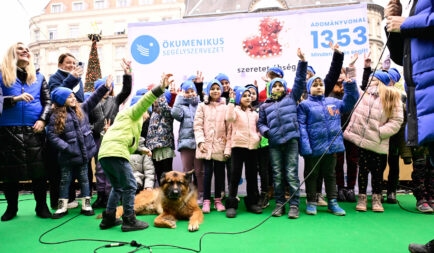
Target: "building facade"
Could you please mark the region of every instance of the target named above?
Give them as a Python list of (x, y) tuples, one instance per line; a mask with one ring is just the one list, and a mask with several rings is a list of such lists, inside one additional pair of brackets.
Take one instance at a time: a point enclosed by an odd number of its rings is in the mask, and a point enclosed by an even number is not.
[(35, 62), (47, 78), (57, 71), (57, 61), (60, 54), (68, 52), (87, 65), (91, 46), (91, 42), (87, 35), (91, 33), (101, 33), (102, 39), (98, 44), (98, 54), (100, 61), (101, 71), (103, 76), (111, 74), (115, 77), (116, 89), (119, 91), (123, 73), (120, 63), (127, 54), (126, 50), (128, 41), (127, 28), (128, 23), (161, 21), (182, 18), (185, 11), (185, 5), (184, 0), (51, 0), (45, 8), (43, 14), (30, 18), (30, 49), (35, 56)]

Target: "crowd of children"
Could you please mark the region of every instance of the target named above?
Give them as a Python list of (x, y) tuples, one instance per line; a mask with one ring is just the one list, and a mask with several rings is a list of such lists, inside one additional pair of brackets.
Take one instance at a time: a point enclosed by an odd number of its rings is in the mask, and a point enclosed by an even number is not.
[[(50, 80), (52, 112), (50, 117), (32, 117), (33, 121), (41, 118), (47, 126), (46, 135), (60, 168), (58, 204), (52, 218), (60, 218), (68, 213), (70, 185), (77, 177), (80, 186), (83, 215), (93, 215), (94, 211), (90, 203), (92, 190), (89, 180), (90, 162), (95, 157), (98, 198), (93, 208), (105, 208), (100, 228), (105, 229), (122, 224), (123, 232), (144, 229), (149, 225), (134, 218), (134, 195), (141, 190), (148, 190), (157, 186), (163, 173), (171, 170), (176, 148), (181, 153), (182, 167), (185, 172), (194, 170), (194, 182), (198, 191), (198, 202), (204, 213), (210, 213), (212, 209), (225, 213), (228, 218), (236, 218), (239, 201), (238, 188), (244, 167), (247, 184), (247, 194), (243, 201), (248, 212), (259, 214), (268, 206), (271, 188), (276, 205), (271, 215), (278, 217), (286, 213), (285, 204), (289, 195), (288, 218), (299, 218), (300, 200), (299, 155), (304, 158), (304, 177), (307, 199), (306, 214), (317, 215), (317, 206), (324, 205), (321, 190), (324, 181), (328, 210), (341, 217), (347, 213), (339, 206), (338, 201), (356, 202), (354, 188), (357, 174), (359, 192), (356, 210), (367, 211), (367, 186), (369, 172), (372, 179), (372, 211), (384, 212), (382, 204), (383, 176), (389, 154), (389, 163), (394, 175), (390, 177), (388, 189), (388, 202), (396, 203), (397, 155), (405, 153), (388, 146), (390, 141), (403, 142), (404, 102), (402, 93), (393, 85), (401, 79), (398, 71), (387, 68), (371, 73), (369, 56), (365, 58), (364, 80), (360, 88), (356, 85), (354, 64), (358, 57), (354, 55), (347, 68), (342, 68), (344, 56), (337, 45), (330, 44), (334, 54), (329, 72), (324, 79), (317, 75), (301, 50), (296, 51), (299, 59), (294, 82), (288, 84), (282, 69), (271, 67), (264, 78), (266, 88), (259, 93), (257, 83), (231, 87), (228, 76), (221, 73), (205, 84), (201, 72), (183, 82), (176, 92), (170, 74), (163, 74), (160, 85), (138, 90), (129, 107), (119, 112), (119, 107), (131, 95), (131, 62), (123, 61), (124, 76), (122, 93), (114, 97), (112, 76), (95, 81), (95, 92), (84, 97), (80, 75), (81, 69), (74, 64), (75, 58), (67, 53), (59, 60), (59, 71)], [(35, 97), (21, 95), (10, 89), (23, 85), (25, 78), (11, 83), (6, 75), (8, 63), (2, 64), (1, 86), (4, 98), (3, 114), (0, 118), (0, 141), (5, 144), (12, 138), (5, 133), (13, 126), (22, 124), (17, 119), (11, 124), (9, 110), (13, 110), (19, 104), (25, 105)], [(7, 175), (5, 161), (12, 161), (2, 156), (0, 160), (1, 176), (7, 179), (5, 184), (8, 209), (2, 217), (3, 221), (12, 219), (18, 211), (16, 200), (16, 175)], [(421, 212), (434, 212), (433, 192), (416, 187), (417, 207)], [(406, 164), (412, 161), (415, 167), (431, 166), (426, 160), (425, 151), (421, 148), (408, 151), (409, 156), (402, 156)], [(115, 212), (120, 199), (124, 209), (123, 222), (116, 218)], [(15, 71), (36, 71), (24, 66), (32, 64), (23, 58)], [(45, 218), (51, 217), (39, 200), (37, 214)], [(181, 122), (176, 146), (173, 130), (174, 120)], [(348, 176), (346, 187), (343, 174), (344, 154), (346, 154)], [(416, 181), (417, 185), (425, 184), (423, 189), (432, 189), (432, 181), (422, 182)], [(24, 46), (19, 43), (11, 49), (20, 53)], [(38, 72), (36, 82), (48, 86)], [(225, 201), (225, 182), (227, 177), (229, 193)], [(213, 199), (211, 186), (214, 177)], [(260, 189), (258, 185), (258, 174), (260, 178)], [(41, 114), (41, 107), (35, 109)]]

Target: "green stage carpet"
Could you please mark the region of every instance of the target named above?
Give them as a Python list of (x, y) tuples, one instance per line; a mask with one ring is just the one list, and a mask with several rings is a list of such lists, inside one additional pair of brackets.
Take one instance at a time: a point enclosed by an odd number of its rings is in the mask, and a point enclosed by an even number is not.
[[(424, 244), (434, 238), (434, 215), (425, 215), (409, 213), (401, 209), (398, 205), (384, 204), (385, 213), (374, 213), (370, 211), (363, 213), (354, 211), (355, 203), (345, 203), (341, 204), (348, 214), (344, 217), (339, 217), (328, 213), (324, 207), (318, 208), (317, 216), (309, 216), (304, 213), (306, 200), (302, 197), (300, 219), (291, 220), (284, 216), (278, 218), (272, 217), (266, 222), (255, 230), (239, 235), (206, 235), (202, 241), (202, 252), (335, 252), (349, 253), (364, 252), (372, 253), (377, 252), (387, 253), (408, 252), (408, 244), (412, 242)], [(154, 216), (139, 216), (139, 219), (150, 223), (150, 227), (146, 230), (126, 233), (121, 232), (120, 226), (103, 231), (98, 228), (100, 220), (95, 219), (96, 216), (88, 217), (81, 215), (46, 235), (42, 240), (49, 242), (85, 238), (125, 241), (135, 240), (140, 243), (148, 245), (157, 244), (172, 244), (198, 250), (200, 236), (206, 232), (235, 232), (244, 230), (256, 225), (270, 214), (274, 206), (274, 203), (259, 215), (247, 213), (243, 204), (239, 208), (237, 217), (233, 219), (226, 218), (224, 213), (220, 213), (214, 210), (209, 214), (205, 214), (204, 222), (201, 226), (199, 231), (192, 233), (187, 231), (188, 221), (178, 221), (176, 229), (166, 229), (152, 227)], [(96, 248), (106, 243), (100, 242), (73, 242), (55, 245), (45, 245), (38, 242), (39, 235), (80, 213), (80, 208), (71, 210), (67, 216), (59, 220), (41, 219), (35, 216), (33, 195), (21, 195), (20, 199), (33, 199), (28, 201), (20, 201), (18, 216), (9, 222), (0, 222), (0, 252), (30, 252), (34, 253), (43, 252), (92, 252)], [(415, 212), (415, 198), (411, 195), (398, 195), (398, 199), (404, 207)], [(135, 248), (128, 246), (113, 248), (104, 248), (97, 252), (129, 252)], [(184, 250), (161, 247), (152, 248), (153, 253), (166, 252), (189, 252)], [(6, 202), (0, 201), (0, 215), (5, 211)], [(144, 249), (137, 252), (150, 252)], [(96, 214), (102, 213), (100, 208)], [(0, 198), (4, 199), (4, 194)]]

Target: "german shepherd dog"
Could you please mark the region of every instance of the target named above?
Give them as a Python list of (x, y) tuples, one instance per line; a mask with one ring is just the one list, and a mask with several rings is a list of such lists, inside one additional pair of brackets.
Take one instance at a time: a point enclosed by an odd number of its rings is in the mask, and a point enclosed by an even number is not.
[[(160, 187), (152, 190), (142, 190), (135, 198), (134, 210), (136, 215), (155, 214), (160, 214), (154, 220), (154, 225), (157, 227), (168, 228), (176, 228), (176, 220), (189, 220), (188, 230), (191, 232), (199, 230), (199, 226), (203, 221), (203, 214), (197, 203), (197, 191), (191, 183), (192, 175), (194, 171), (193, 170), (185, 173), (174, 171), (163, 173), (161, 177)], [(119, 206), (116, 212), (116, 217), (121, 217), (123, 213), (123, 207)]]

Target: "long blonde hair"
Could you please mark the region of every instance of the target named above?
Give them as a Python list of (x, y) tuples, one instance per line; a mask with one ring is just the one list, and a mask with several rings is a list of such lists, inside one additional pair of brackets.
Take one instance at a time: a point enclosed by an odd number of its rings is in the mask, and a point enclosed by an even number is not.
[(390, 118), (396, 106), (402, 106), (401, 95), (400, 91), (396, 88), (393, 86), (387, 86), (381, 82), (379, 82), (378, 86), (378, 90), (382, 105), (383, 106), (383, 110), (387, 118)]
[[(17, 66), (18, 58), (16, 52), (18, 45), (25, 45), (21, 42), (18, 42), (13, 45), (9, 47), (6, 54), (3, 59), (1, 66), (1, 73), (4, 84), (6, 87), (10, 87), (16, 82), (17, 74)], [(30, 56), (29, 63), (25, 68), (27, 75), (26, 84), (30, 85), (36, 81), (36, 72), (35, 67), (33, 63), (33, 54), (29, 51)]]

